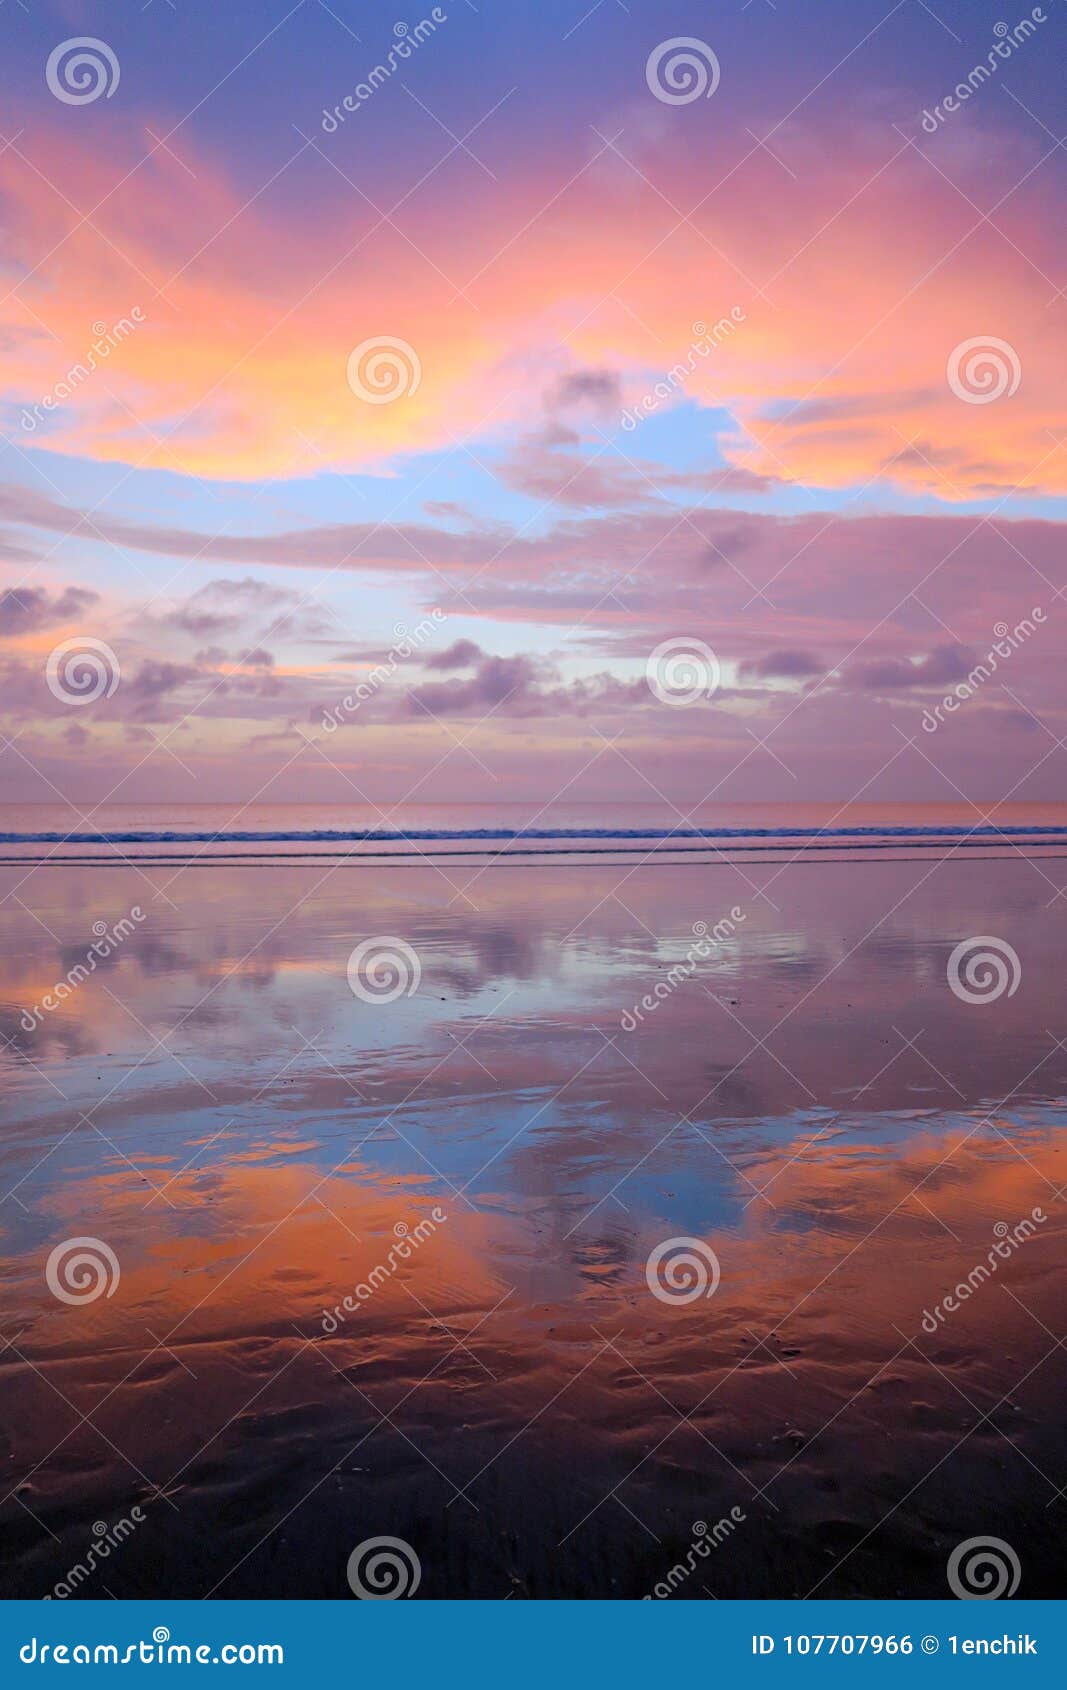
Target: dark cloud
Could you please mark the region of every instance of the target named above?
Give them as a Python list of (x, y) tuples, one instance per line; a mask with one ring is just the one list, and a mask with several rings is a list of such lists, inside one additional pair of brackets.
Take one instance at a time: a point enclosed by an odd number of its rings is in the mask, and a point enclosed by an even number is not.
[(694, 471), (670, 471), (655, 463), (619, 458), (608, 452), (582, 457), (562, 449), (580, 438), (564, 430), (544, 431), (517, 446), (497, 468), (498, 479), (513, 491), (581, 510), (632, 508), (665, 504), (673, 492), (763, 494), (775, 484), (770, 477), (733, 467)]
[(224, 670), (255, 669), (273, 669), (275, 662), (273, 654), (259, 647), (244, 653), (234, 653), (213, 645), (196, 653), (195, 664), (205, 669)]
[(499, 481), (511, 490), (579, 510), (612, 509), (665, 503), (672, 492), (765, 492), (773, 483), (773, 478), (730, 466), (709, 470), (671, 470), (659, 464), (638, 461), (629, 450), (624, 455), (608, 449), (603, 428), (588, 426), (597, 416), (616, 429), (624, 406), (620, 378), (610, 370), (586, 369), (560, 376), (544, 394), (545, 424), (519, 440), (496, 468)]
[(918, 662), (891, 658), (850, 665), (841, 679), (843, 685), (878, 691), (923, 688), (953, 684), (965, 678), (979, 661), (970, 649), (958, 644), (945, 644), (935, 648)]
[(523, 442), (497, 467), (498, 480), (510, 489), (541, 501), (547, 501), (581, 510), (589, 510), (639, 505), (657, 497), (654, 484), (642, 482), (626, 464), (609, 456), (584, 458), (573, 456), (560, 447), (550, 446), (539, 439)]
[(93, 604), (98, 601), (99, 595), (90, 589), (70, 586), (58, 594), (50, 594), (47, 589), (27, 586), (19, 586), (5, 589), (0, 594), (0, 636), (15, 637), (55, 624), (77, 620)]
[(565, 425), (557, 420), (553, 420), (537, 431), (530, 438), (530, 442), (543, 447), (552, 448), (577, 446), (581, 444), (581, 435), (574, 429)]
[(152, 625), (164, 630), (183, 632), (200, 639), (237, 633), (255, 623), (258, 631), (298, 636), (322, 633), (330, 627), (329, 621), (317, 606), (307, 606), (298, 592), (249, 577), (241, 579), (216, 579), (199, 588), (182, 604), (150, 620)]
[[(703, 506), (653, 502), (634, 508), (563, 514), (541, 528), (448, 529), (438, 523), (341, 523), (267, 535), (216, 535), (126, 522), (97, 511), (92, 521), (106, 539), (128, 548), (190, 559), (229, 554), (243, 563), (386, 574), (395, 582), (405, 575), (447, 612), (584, 632), (583, 641), (631, 638), (648, 644), (690, 628), (716, 631), (708, 643), (740, 662), (767, 652), (767, 636), (754, 625), (753, 594), (765, 588), (773, 599), (776, 632), (791, 645), (824, 651), (828, 660), (854, 649), (879, 626), (882, 660), (907, 665), (889, 673), (904, 691), (925, 678), (908, 659), (917, 647), (909, 590), (921, 588), (932, 615), (945, 617), (976, 650), (984, 650), (1006, 603), (1015, 615), (1030, 610), (1020, 585), (1020, 553), (1054, 589), (1065, 580), (1060, 527), (1045, 520), (949, 514), (846, 516), (820, 509), (789, 517), (715, 508), (712, 493)], [(26, 489), (0, 489), (0, 510), (61, 533), (77, 528), (81, 513)], [(248, 645), (277, 644), (262, 625), (245, 629)], [(850, 677), (854, 691), (864, 690), (858, 671)]]
[(426, 656), (423, 661), (424, 667), (433, 670), (445, 670), (468, 667), (472, 665), (484, 656), (481, 648), (472, 640), (461, 638), (443, 651)]
[(587, 405), (598, 411), (619, 413), (622, 405), (622, 386), (617, 372), (601, 369), (587, 369), (569, 373), (559, 378), (545, 400), (547, 408), (553, 412), (578, 406)]
[(413, 716), (455, 717), (474, 714), (524, 718), (587, 714), (631, 707), (652, 707), (653, 697), (645, 679), (624, 683), (605, 673), (563, 684), (553, 666), (524, 654), (507, 657), (483, 656), (473, 677), (425, 683), (408, 690), (403, 712)]
[(508, 700), (518, 708), (524, 701), (530, 701), (537, 692), (537, 669), (530, 658), (522, 655), (508, 658), (486, 657), (479, 665), (473, 678), (423, 683), (408, 690), (408, 707), (411, 714), (454, 715), (487, 710)]
[(199, 676), (200, 672), (195, 666), (178, 664), (168, 661), (150, 660), (143, 663), (138, 673), (125, 682), (122, 692), (123, 703), (132, 707), (133, 715), (155, 719), (156, 705)]
[(801, 679), (825, 672), (825, 665), (817, 655), (809, 651), (793, 648), (784, 648), (761, 657), (748, 660), (739, 665), (742, 675), (758, 678), (778, 678)]

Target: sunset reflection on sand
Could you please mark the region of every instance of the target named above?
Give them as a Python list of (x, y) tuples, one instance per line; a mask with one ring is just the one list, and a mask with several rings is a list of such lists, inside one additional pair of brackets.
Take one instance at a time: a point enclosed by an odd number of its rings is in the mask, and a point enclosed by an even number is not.
[[(104, 1522), (143, 1510), (136, 1555), (112, 1554), (100, 1595), (344, 1595), (346, 1557), (359, 1538), (390, 1533), (418, 1547), (424, 1596), (642, 1596), (685, 1547), (696, 1521), (745, 1516), (680, 1595), (942, 1595), (945, 1557), (965, 1527), (1024, 1542), (1028, 1596), (1053, 1586), (1061, 1553), (1064, 1465), (1056, 1423), (1062, 1382), (1063, 1128), (1067, 1054), (1056, 1045), (1061, 960), (1046, 887), (1025, 863), (864, 863), (636, 868), (482, 868), (473, 910), (431, 868), (51, 869), (7, 910), (0, 961), (7, 1121), (2, 1146), (7, 1595), (45, 1594)], [(992, 1006), (962, 1003), (946, 985), (946, 960), (959, 938), (992, 930), (1009, 935), (1022, 964), (1019, 989)], [(18, 1015), (70, 969), (98, 912), (111, 921), (139, 900), (147, 917), (104, 967), (28, 1033)], [(345, 977), (350, 951), (366, 934), (401, 936), (420, 958), (419, 989), (387, 1003), (360, 1002)], [(74, 1307), (51, 1294), (44, 1267), (55, 1244), (78, 1236), (105, 1240), (122, 1267), (114, 1293)], [(674, 1238), (702, 1240), (722, 1267), (716, 1294), (675, 1306), (652, 1295), (644, 1269), (656, 1244)], [(1044, 1217), (1030, 1238), (932, 1333), (921, 1322), (999, 1237), (1037, 1207)], [(745, 919), (657, 995), (704, 927), (739, 905)], [(646, 996), (654, 1005), (629, 1032), (622, 1018)]]

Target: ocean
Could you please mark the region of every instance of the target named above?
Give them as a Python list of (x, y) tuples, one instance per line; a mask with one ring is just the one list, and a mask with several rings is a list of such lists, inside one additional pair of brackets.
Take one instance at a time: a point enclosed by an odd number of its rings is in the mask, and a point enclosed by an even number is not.
[(552, 803), (404, 804), (402, 811), (368, 804), (128, 805), (8, 805), (0, 832), (0, 853), (48, 862), (83, 857), (179, 856), (190, 860), (227, 855), (259, 859), (287, 856), (401, 857), (443, 855), (646, 854), (651, 851), (694, 851), (706, 855), (771, 850), (789, 855), (797, 849), (906, 851), (925, 848), (1012, 849), (1016, 842), (1036, 851), (1061, 846), (1067, 838), (1067, 803), (1010, 802), (991, 806), (988, 812), (972, 804), (759, 804), (728, 806), (705, 802), (685, 811), (662, 804)]

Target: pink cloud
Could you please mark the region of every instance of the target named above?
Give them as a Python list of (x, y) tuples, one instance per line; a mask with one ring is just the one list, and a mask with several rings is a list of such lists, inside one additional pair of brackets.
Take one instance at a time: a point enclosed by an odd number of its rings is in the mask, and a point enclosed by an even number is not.
[[(24, 438), (83, 455), (241, 478), (287, 474), (313, 439), (316, 464), (343, 469), (381, 462), (396, 451), (445, 446), (454, 436), (544, 419), (544, 392), (554, 416), (638, 400), (736, 305), (745, 317), (684, 380), (685, 397), (731, 410), (741, 427), (728, 444), (734, 466), (758, 475), (837, 487), (879, 478), (952, 500), (984, 487), (1063, 488), (1056, 354), (1064, 307), (1047, 280), (1062, 265), (1062, 235), (1043, 170), (1010, 202), (1011, 240), (982, 225), (971, 204), (979, 172), (971, 155), (936, 169), (887, 125), (851, 125), (846, 148), (832, 125), (782, 128), (775, 147), (802, 185), (783, 193), (780, 166), (760, 152), (709, 191), (706, 161), (634, 141), (634, 157), (560, 181), (560, 160), (546, 151), (542, 169), (476, 187), (462, 206), (420, 202), (418, 250), (372, 217), (322, 163), (329, 218), (276, 207), (269, 192), (250, 205), (212, 160), (195, 157), (196, 181), (159, 152), (111, 191), (140, 155), (115, 139), (111, 156), (70, 149), (41, 130), (0, 157), (0, 183), (12, 262), (27, 270), (0, 312), (0, 328), (11, 348), (5, 396), (17, 409), (36, 406), (89, 351), (93, 323), (113, 324), (139, 306), (145, 321)], [(353, 346), (382, 335), (411, 344), (421, 376), (394, 404), (369, 404), (351, 392), (345, 370)], [(1021, 380), (994, 405), (966, 403), (951, 390), (946, 371), (955, 347), (991, 335), (1008, 342)], [(1027, 168), (1015, 143), (981, 168), (1007, 189)], [(531, 465), (536, 490), (551, 490), (556, 464)], [(680, 221), (654, 189), (664, 179), (689, 221)], [(45, 187), (23, 156), (32, 161), (67, 197)], [(99, 208), (83, 223), (67, 201)]]

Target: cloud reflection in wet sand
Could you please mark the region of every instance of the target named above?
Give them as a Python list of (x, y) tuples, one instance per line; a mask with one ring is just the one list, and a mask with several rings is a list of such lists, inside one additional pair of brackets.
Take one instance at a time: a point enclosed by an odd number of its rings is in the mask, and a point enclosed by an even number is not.
[[(1056, 1047), (1057, 947), (1047, 888), (1024, 863), (866, 863), (787, 869), (708, 868), (558, 869), (485, 870), (472, 911), (431, 868), (342, 870), (309, 895), (311, 868), (130, 872), (51, 869), (6, 908), (0, 986), (8, 1115), (2, 1147), (4, 1331), (6, 1593), (43, 1594), (81, 1554), (96, 1522), (144, 1508), (135, 1555), (116, 1551), (98, 1577), (115, 1595), (346, 1595), (345, 1562), (360, 1538), (391, 1533), (418, 1547), (424, 1596), (641, 1596), (686, 1548), (694, 1523), (743, 1509), (745, 1520), (677, 1595), (942, 1595), (946, 1553), (970, 1526), (1024, 1545), (1027, 1596), (1053, 1590), (1062, 1555), (1063, 1459), (1054, 1424), (1064, 1366), (1053, 1339), (1062, 1305), (1064, 1053)], [(112, 962), (27, 1034), (18, 1013), (64, 974), (84, 935), (88, 890), (110, 919), (139, 899), (149, 914)], [(1024, 959), (1020, 990), (991, 1007), (962, 1004), (947, 988), (945, 962), (958, 939), (994, 926)], [(401, 934), (420, 956), (419, 991), (385, 1005), (361, 1003), (345, 980), (348, 954), (366, 934)], [(85, 1234), (105, 1240), (122, 1264), (116, 1295), (71, 1308), (49, 1293), (43, 1266), (54, 1243)], [(707, 1241), (722, 1265), (716, 1295), (674, 1307), (650, 1295), (644, 1263), (655, 1244), (678, 1235)], [(931, 1335), (921, 1318), (1035, 1205), (1047, 1216), (1033, 1238)], [(696, 922), (712, 927), (743, 896), (744, 922), (625, 1032), (620, 1019), (686, 958)]]

